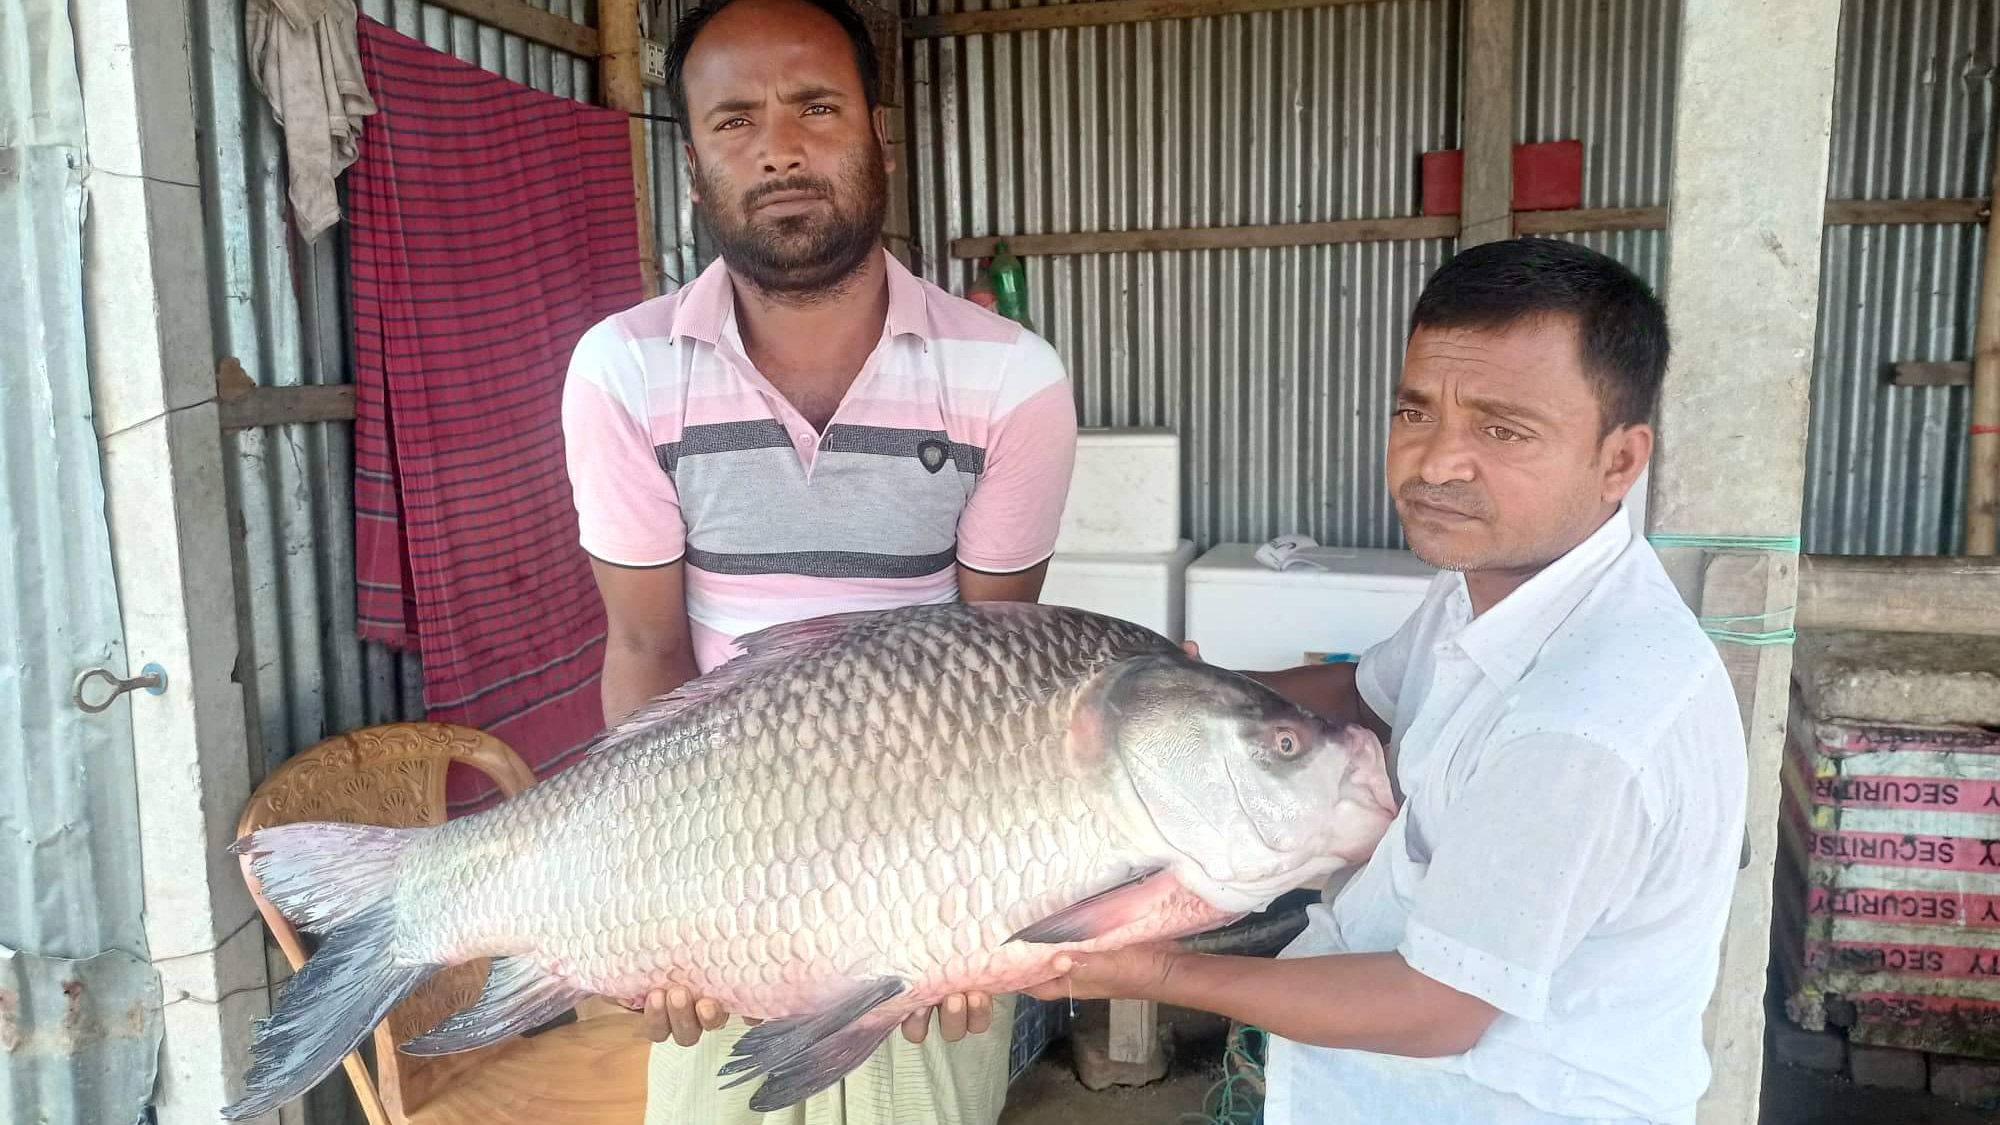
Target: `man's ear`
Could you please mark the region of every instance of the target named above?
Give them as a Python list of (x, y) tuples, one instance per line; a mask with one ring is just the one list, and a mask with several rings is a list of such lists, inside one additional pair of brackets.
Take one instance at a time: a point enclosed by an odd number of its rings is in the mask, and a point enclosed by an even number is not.
[(1618, 427), (1605, 437), (1601, 457), (1604, 468), (1601, 500), (1615, 504), (1624, 498), (1647, 464), (1654, 445), (1654, 432), (1648, 424), (1635, 424)]
[(700, 195), (699, 159), (691, 142), (684, 141), (682, 145), (686, 164), (690, 172), (690, 185), (689, 198), (691, 202), (698, 203), (702, 202)]

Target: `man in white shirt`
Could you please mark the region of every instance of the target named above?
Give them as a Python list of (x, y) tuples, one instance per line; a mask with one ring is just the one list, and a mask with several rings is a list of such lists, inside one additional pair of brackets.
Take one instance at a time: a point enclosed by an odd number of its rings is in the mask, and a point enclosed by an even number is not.
[(1745, 804), (1744, 741), (1732, 688), (1717, 654), (1621, 506), (1652, 450), (1650, 425), (1668, 352), (1664, 309), (1642, 283), (1615, 261), (1570, 243), (1525, 238), (1466, 249), (1436, 273), (1415, 306), (1387, 456), (1387, 475), (1411, 549), (1443, 572), (1403, 629), (1352, 664), (1321, 665), (1258, 676), (1291, 698), (1327, 716), (1370, 725), (1387, 742), (1402, 808), (1372, 857), (1277, 960), (1189, 955), (1158, 946), (1078, 957), (1036, 995), (1142, 997), (1220, 1012), (1271, 1032), (1266, 1119), (1273, 1125), (1324, 1123), (1689, 1122), (1711, 1075), (1701, 1036), (1740, 852)]

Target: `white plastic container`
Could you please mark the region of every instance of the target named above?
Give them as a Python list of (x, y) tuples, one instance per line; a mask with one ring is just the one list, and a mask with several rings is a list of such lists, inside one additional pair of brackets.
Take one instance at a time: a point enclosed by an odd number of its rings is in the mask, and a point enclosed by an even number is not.
[(1075, 467), (1056, 546), (1057, 554), (1171, 554), (1180, 545), (1180, 442), (1174, 431), (1163, 429), (1084, 429), (1079, 431)]
[(1150, 554), (1057, 554), (1051, 561), (1040, 599), (1044, 604), (1068, 606), (1105, 614), (1147, 627), (1175, 641), (1182, 639), (1186, 573), (1196, 554), (1193, 542), (1183, 540), (1170, 552)]
[(1205, 661), (1237, 670), (1277, 670), (1320, 659), (1352, 658), (1393, 634), (1420, 604), (1436, 571), (1407, 551), (1317, 548), (1311, 557), (1337, 569), (1274, 571), (1255, 560), (1256, 544), (1221, 543), (1187, 568), (1185, 635), (1199, 644)]

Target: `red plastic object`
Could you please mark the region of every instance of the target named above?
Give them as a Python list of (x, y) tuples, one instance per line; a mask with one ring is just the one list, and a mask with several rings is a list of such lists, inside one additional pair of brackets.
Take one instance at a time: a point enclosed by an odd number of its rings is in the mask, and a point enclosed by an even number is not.
[[(1574, 209), (1580, 206), (1583, 145), (1576, 139), (1514, 146), (1512, 208), (1515, 212)], [(1422, 156), (1422, 206), (1424, 215), (1458, 215), (1462, 194), (1463, 150), (1429, 151)]]

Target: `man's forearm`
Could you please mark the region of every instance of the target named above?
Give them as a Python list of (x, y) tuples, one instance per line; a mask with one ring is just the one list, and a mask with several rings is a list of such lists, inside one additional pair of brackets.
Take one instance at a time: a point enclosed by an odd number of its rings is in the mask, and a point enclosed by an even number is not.
[(1457, 1054), (1471, 1048), (1498, 1013), (1492, 1007), (1413, 970), (1395, 952), (1343, 954), (1287, 959), (1185, 954), (1173, 956), (1163, 982), (1146, 999), (1223, 1014), (1296, 1042), (1417, 1057)]
[(1331, 662), (1302, 666), (1275, 672), (1252, 672), (1246, 674), (1264, 684), (1291, 702), (1333, 722), (1359, 724), (1375, 730), (1379, 738), (1387, 739), (1387, 730), (1364, 704), (1355, 683), (1357, 665), (1347, 662)]
[(686, 648), (664, 652), (620, 644), (614, 641), (607, 644), (601, 691), (606, 727), (616, 725), (622, 718), (650, 700), (678, 688), (697, 674), (692, 655)]

